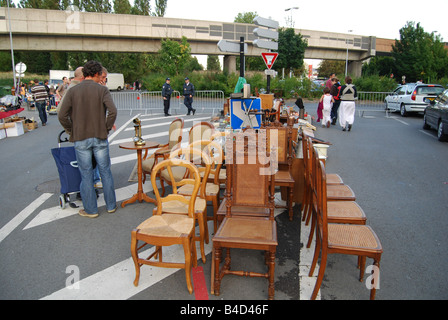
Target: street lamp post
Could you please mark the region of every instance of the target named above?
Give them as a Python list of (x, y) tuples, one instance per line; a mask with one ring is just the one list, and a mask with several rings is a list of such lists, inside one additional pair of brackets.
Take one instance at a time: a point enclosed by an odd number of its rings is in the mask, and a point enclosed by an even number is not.
[[(345, 77), (347, 77), (348, 73), (348, 45), (349, 41), (348, 40), (350, 39), (346, 39), (346, 64), (345, 73)], [(349, 33), (353, 32), (353, 30), (348, 30)]]
[[(10, 1), (8, 0), (7, 1), (8, 18), (9, 22), (9, 31), (10, 39), (11, 53), (12, 67), (14, 83), (14, 90), (16, 90), (17, 85), (16, 81), (15, 70), (14, 51), (13, 48), (12, 31), (11, 27), (10, 8)], [(16, 93), (15, 93), (16, 95), (18, 94)]]
[[(292, 16), (292, 12), (293, 10), (297, 10), (300, 8), (298, 7), (292, 7), (284, 10), (286, 12), (290, 11), (290, 15), (289, 18), (285, 19), (287, 20), (287, 26), (290, 28), (294, 28), (294, 22)], [(290, 74), (289, 76), (291, 79), (292, 75), (292, 68), (290, 68)], [(283, 72), (284, 74), (284, 70), (283, 68)]]
[(293, 28), (294, 26), (294, 24), (292, 16), (292, 12), (293, 10), (297, 10), (300, 8), (298, 7), (293, 7), (285, 9), (285, 13), (286, 12), (290, 11), (290, 16), (287, 20), (287, 23), (288, 27)]

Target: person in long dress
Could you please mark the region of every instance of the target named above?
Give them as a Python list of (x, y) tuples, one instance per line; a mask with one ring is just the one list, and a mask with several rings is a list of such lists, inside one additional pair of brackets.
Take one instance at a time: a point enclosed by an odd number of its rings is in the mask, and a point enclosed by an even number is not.
[(341, 103), (339, 109), (339, 123), (343, 131), (351, 131), (354, 122), (355, 112), (355, 101), (357, 98), (357, 92), (356, 88), (352, 83), (352, 79), (349, 75), (345, 79), (345, 85), (342, 86), (340, 90)]
[(330, 127), (331, 119), (331, 111), (334, 100), (331, 94), (330, 93), (330, 89), (326, 86), (323, 91), (324, 93), (321, 97), (319, 101), (323, 103), (322, 116), (322, 127), (326, 127), (328, 128)]

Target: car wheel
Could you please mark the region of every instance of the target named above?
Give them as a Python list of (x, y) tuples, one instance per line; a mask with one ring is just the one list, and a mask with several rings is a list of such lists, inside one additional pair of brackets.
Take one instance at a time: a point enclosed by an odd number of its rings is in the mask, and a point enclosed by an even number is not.
[(444, 126), (442, 121), (440, 121), (438, 126), (437, 135), (439, 141), (446, 141), (448, 140), (448, 136), (445, 134), (444, 133)]
[(423, 129), (427, 130), (431, 128), (430, 127), (427, 123), (426, 120), (426, 113), (424, 113), (423, 120)]
[(401, 104), (400, 109), (400, 113), (402, 117), (406, 117), (407, 116), (407, 112), (404, 104)]

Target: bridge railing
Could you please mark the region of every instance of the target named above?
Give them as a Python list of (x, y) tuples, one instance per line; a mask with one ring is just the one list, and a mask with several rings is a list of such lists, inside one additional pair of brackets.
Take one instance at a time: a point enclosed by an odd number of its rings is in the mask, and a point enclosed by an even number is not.
[[(124, 91), (122, 92), (111, 92), (111, 94), (118, 111), (126, 111), (131, 113), (134, 111), (145, 112), (145, 114), (162, 113), (164, 112), (163, 99), (161, 91)], [(193, 100), (193, 108), (202, 112), (209, 112), (216, 115), (222, 108), (225, 100), (223, 91), (207, 90), (197, 90)], [(184, 98), (179, 91), (174, 91), (171, 98), (170, 109), (170, 113), (175, 114), (180, 114), (188, 112), (183, 102)]]

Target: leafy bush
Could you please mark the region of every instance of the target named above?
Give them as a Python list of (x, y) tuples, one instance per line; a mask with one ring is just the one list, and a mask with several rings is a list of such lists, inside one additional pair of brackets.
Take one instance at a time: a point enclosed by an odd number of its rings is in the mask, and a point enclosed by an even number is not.
[(392, 78), (381, 76), (371, 75), (373, 76), (369, 76), (357, 78), (356, 77), (353, 81), (358, 91), (375, 92), (389, 92), (395, 89), (397, 85), (396, 81)]

